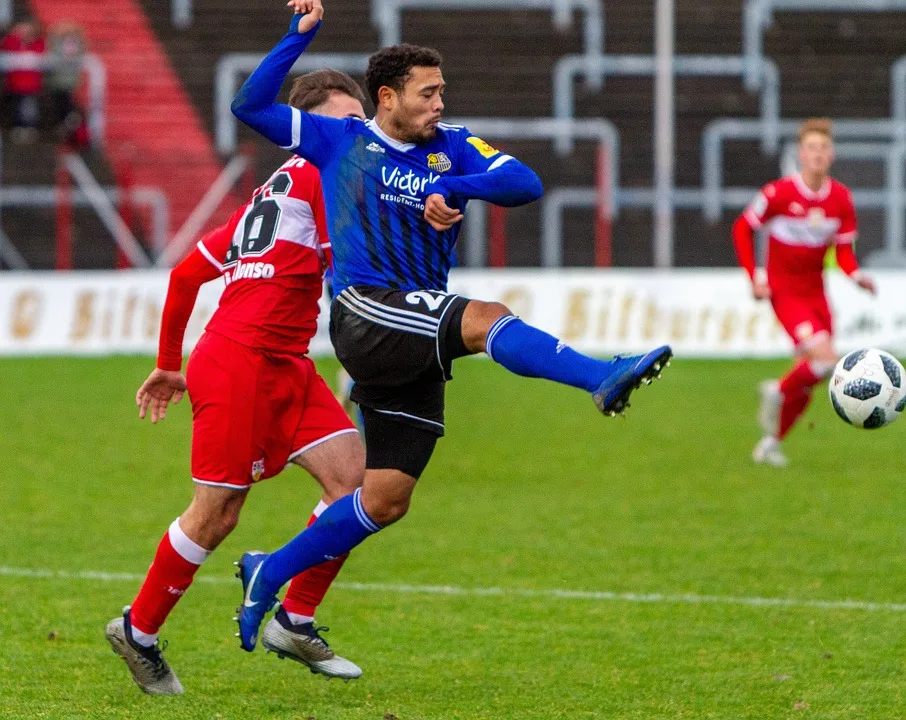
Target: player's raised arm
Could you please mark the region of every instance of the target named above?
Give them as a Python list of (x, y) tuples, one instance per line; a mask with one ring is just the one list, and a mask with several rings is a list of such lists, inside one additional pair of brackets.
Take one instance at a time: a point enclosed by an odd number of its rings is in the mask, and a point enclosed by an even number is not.
[(448, 197), (453, 195), (466, 200), (477, 199), (506, 207), (512, 207), (527, 204), (539, 199), (543, 194), (543, 185), (534, 170), (509, 155), (504, 154), (462, 129), (464, 136), (459, 159), (463, 174), (455, 176), (443, 176), (433, 183), (432, 190)]
[(314, 8), (310, 14), (293, 16), (289, 31), (266, 57), (242, 86), (231, 104), (231, 110), (237, 118), (282, 148), (293, 151), (320, 167), (330, 156), (332, 151), (345, 133), (348, 121), (312, 115), (291, 106), (275, 102), (282, 84), (293, 65), (315, 36), (321, 24), (320, 17), (323, 12), (320, 0), (298, 0), (292, 7), (299, 3), (307, 3)]

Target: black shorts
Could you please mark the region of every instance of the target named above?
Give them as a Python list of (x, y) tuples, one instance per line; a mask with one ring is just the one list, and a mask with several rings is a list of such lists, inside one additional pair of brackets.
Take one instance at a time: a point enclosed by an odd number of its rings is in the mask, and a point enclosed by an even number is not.
[(339, 360), (355, 382), (351, 397), (354, 402), (403, 423), (414, 425), (439, 436), (444, 434), (444, 384), (452, 378), (452, 360), (470, 354), (463, 343), (461, 330), (462, 318), (468, 299), (438, 291), (404, 291), (368, 286), (351, 286), (337, 295), (331, 305), (330, 336)]

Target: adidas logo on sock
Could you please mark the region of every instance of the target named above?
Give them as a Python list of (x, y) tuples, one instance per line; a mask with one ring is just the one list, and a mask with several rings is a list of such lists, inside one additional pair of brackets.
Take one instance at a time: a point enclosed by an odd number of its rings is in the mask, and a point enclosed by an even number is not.
[(385, 153), (385, 149), (381, 146), (375, 142), (371, 142), (370, 144), (366, 146), (366, 149), (372, 152), (381, 153)]

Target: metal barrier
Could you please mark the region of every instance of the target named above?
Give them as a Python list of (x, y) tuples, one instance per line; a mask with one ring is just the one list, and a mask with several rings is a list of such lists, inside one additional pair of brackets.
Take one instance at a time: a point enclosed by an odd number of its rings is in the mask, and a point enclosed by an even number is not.
[[(399, 44), (402, 40), (401, 33), (401, 16), (404, 9), (438, 10), (447, 13), (453, 10), (535, 10), (540, 11), (549, 10), (553, 13), (553, 25), (561, 30), (570, 27), (573, 9), (584, 12), (583, 39), (584, 51), (589, 56), (603, 55), (605, 32), (604, 7), (602, 0), (372, 0), (372, 22), (380, 31), (380, 42), (382, 46)], [(596, 90), (600, 85), (600, 75), (589, 75), (589, 82)]]
[[(721, 213), (720, 194), (723, 183), (722, 175), (723, 145), (724, 140), (756, 140), (762, 136), (761, 120), (722, 119), (711, 122), (707, 125), (702, 137), (702, 183), (704, 191), (702, 209), (705, 218), (712, 222), (719, 220)], [(895, 140), (906, 131), (900, 122), (888, 119), (868, 120), (835, 120), (834, 125), (834, 133), (838, 138)], [(780, 120), (778, 127), (779, 135), (786, 138), (796, 137), (801, 120)]]
[[(565, 135), (576, 139), (597, 140), (599, 148), (605, 149), (604, 188), (591, 188), (587, 190), (597, 198), (596, 205), (603, 203), (615, 218), (617, 211), (614, 195), (619, 183), (619, 135), (614, 125), (608, 121), (601, 119), (566, 120), (551, 118), (523, 119), (466, 117), (450, 119), (451, 123), (465, 126), (472, 132), (485, 138), (504, 140), (552, 140)], [(483, 265), (487, 253), (486, 208), (483, 204), (475, 204), (466, 215), (466, 226), (469, 240), (468, 249), (468, 265), (477, 267)], [(562, 226), (542, 237), (542, 263), (546, 266), (562, 265)], [(542, 205), (542, 228), (547, 227), (546, 205)]]
[[(573, 86), (575, 76), (581, 72), (588, 76), (596, 74), (607, 75), (652, 76), (655, 71), (655, 57), (634, 55), (594, 56), (573, 56), (562, 57), (555, 65), (554, 78), (554, 116), (560, 119), (568, 119), (575, 116), (575, 101)], [(759, 66), (760, 75), (765, 81), (761, 94), (762, 146), (766, 152), (777, 152), (779, 136), (777, 127), (780, 111), (780, 80), (776, 65), (770, 60), (762, 59)], [(674, 74), (689, 76), (741, 76), (745, 68), (745, 58), (737, 56), (674, 56)], [(556, 142), (557, 151), (562, 154), (572, 151), (572, 146), (567, 137), (559, 137)]]
[(171, 16), (171, 24), (178, 29), (185, 29), (191, 26), (193, 19), (193, 0), (171, 0), (170, 6)]
[[(215, 73), (214, 103), (215, 143), (218, 152), (225, 155), (233, 154), (237, 148), (237, 121), (230, 109), (230, 105), (237, 92), (236, 75), (240, 73), (250, 75), (265, 57), (265, 53), (236, 53), (223, 56), (217, 62)], [(303, 73), (328, 68), (354, 74), (364, 74), (369, 59), (369, 54), (333, 53), (314, 53), (302, 55), (292, 67), (290, 73)]]
[(746, 60), (745, 84), (748, 89), (753, 90), (759, 87), (762, 79), (759, 73), (760, 62), (763, 57), (763, 31), (773, 23), (773, 11), (778, 10), (790, 12), (808, 12), (825, 11), (848, 12), (889, 12), (906, 10), (906, 0), (748, 0), (743, 12), (743, 53)]
[(157, 259), (155, 265), (159, 267), (171, 267), (181, 260), (195, 242), (199, 234), (217, 209), (248, 168), (251, 159), (244, 155), (237, 155), (230, 160), (181, 227), (175, 234), (166, 248)]

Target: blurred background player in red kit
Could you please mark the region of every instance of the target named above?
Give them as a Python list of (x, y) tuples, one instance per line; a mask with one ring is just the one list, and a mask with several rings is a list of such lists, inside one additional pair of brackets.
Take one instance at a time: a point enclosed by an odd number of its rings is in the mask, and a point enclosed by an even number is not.
[[(324, 489), (322, 499), (309, 521), (311, 525), (330, 503), (360, 488), (364, 473), (364, 450), (357, 430), (307, 356), (309, 341), (316, 332), (324, 270), (332, 263), (318, 169), (297, 156), (285, 163), (225, 225), (208, 233), (172, 272), (163, 315), (157, 366), (136, 394), (142, 419), (150, 408), (152, 423), (164, 418), (170, 401), (178, 402), (188, 388), (193, 410), (192, 465), (194, 496), (191, 505), (165, 532), (143, 586), (133, 603), (107, 625), (107, 639), (126, 662), (137, 685), (149, 694), (179, 694), (184, 688), (163, 657), (157, 634), (171, 610), (189, 587), (199, 566), (235, 527), (251, 484), (279, 473), (290, 462), (307, 469)], [(333, 653), (314, 625), (314, 612), (344, 562), (344, 556), (311, 568), (292, 580), (279, 613), (265, 626), (262, 641), (266, 648), (307, 665), (314, 672), (349, 680), (362, 674), (357, 666)], [(308, 112), (340, 118), (364, 118), (363, 93), (352, 77), (325, 69), (296, 79), (288, 102)], [(226, 286), (219, 306), (189, 359), (185, 378), (181, 373), (183, 337), (201, 284), (223, 276)]]
[(28, 19), (16, 24), (12, 29), (0, 42), (0, 51), (7, 54), (10, 64), (6, 70), (4, 86), (6, 104), (11, 115), (12, 125), (11, 138), (15, 143), (30, 143), (37, 139), (40, 120), (40, 111), (39, 98), (43, 88), (43, 62), (46, 49), (46, 42), (40, 25), (34, 19)]
[[(805, 121), (798, 132), (800, 172), (766, 185), (733, 225), (733, 238), (739, 262), (751, 278), (754, 298), (770, 301), (778, 320), (792, 339), (795, 349), (795, 365), (782, 379), (762, 382), (759, 419), (764, 435), (752, 452), (755, 462), (778, 466), (786, 466), (787, 460), (780, 447), (781, 442), (807, 407), (814, 386), (829, 375), (838, 360), (833, 341), (832, 319), (823, 283), (824, 262), (828, 247), (834, 246), (838, 266), (862, 288), (874, 294), (876, 290), (873, 280), (861, 271), (852, 247), (857, 235), (856, 215), (850, 190), (829, 175), (834, 156), (831, 122), (826, 119), (814, 118)], [(769, 235), (766, 268), (756, 267), (754, 233), (764, 226)]]

